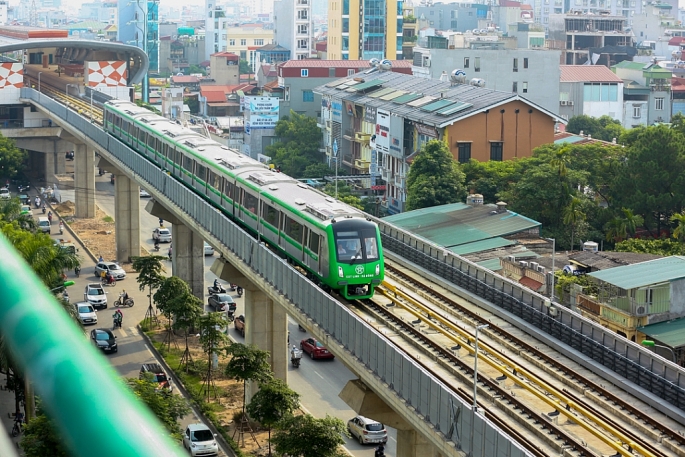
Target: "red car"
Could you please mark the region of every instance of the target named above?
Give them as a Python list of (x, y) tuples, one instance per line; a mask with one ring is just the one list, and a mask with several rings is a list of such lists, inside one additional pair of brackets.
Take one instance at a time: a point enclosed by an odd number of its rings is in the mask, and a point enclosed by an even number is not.
[(300, 346), (303, 352), (307, 353), (313, 359), (333, 359), (334, 355), (327, 350), (324, 345), (319, 342), (313, 338), (308, 338), (301, 341)]

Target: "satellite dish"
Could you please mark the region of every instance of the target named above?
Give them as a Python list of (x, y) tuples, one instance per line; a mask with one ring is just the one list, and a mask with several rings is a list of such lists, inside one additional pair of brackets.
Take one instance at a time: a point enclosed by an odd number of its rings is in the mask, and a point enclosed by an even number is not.
[(392, 66), (392, 62), (391, 61), (387, 59), (383, 59), (380, 63), (380, 69), (384, 71), (388, 71), (390, 70)]

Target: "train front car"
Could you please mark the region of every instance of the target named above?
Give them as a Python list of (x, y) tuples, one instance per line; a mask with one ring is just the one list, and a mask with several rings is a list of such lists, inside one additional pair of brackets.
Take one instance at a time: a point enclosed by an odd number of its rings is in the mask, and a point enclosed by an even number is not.
[(329, 246), (331, 262), (331, 277), (334, 288), (339, 290), (346, 299), (364, 299), (373, 297), (375, 287), (381, 283), (384, 277), (384, 263), (379, 230), (376, 224), (368, 220), (357, 217), (335, 219), (331, 225), (333, 241)]

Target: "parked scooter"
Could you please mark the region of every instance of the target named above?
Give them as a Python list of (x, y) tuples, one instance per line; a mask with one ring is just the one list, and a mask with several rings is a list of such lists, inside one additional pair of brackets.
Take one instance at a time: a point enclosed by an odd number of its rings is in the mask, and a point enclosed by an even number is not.
[(62, 297), (64, 301), (66, 301), (68, 304), (70, 300), (70, 298), (67, 291), (65, 290)]
[(382, 444), (381, 444), (375, 449), (374, 456), (375, 457), (385, 457), (384, 449), (384, 445)]

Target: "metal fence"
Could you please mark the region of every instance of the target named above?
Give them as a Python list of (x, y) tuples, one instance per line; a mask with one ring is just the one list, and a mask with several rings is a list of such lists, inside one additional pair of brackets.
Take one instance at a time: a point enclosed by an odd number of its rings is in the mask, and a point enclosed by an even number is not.
[[(242, 260), (246, 266), (261, 276), (280, 294), (309, 317), (334, 339), (352, 353), (358, 362), (370, 370), (413, 410), (408, 408), (406, 413), (414, 415), (431, 427), (445, 435), (445, 439), (456, 443), (458, 448), (475, 456), (524, 456), (529, 454), (509, 437), (490, 422), (479, 416), (474, 416), (470, 406), (460, 400), (449, 387), (443, 384), (411, 359), (390, 341), (304, 277), (268, 249), (183, 185), (122, 143), (85, 119), (46, 96), (25, 88), (21, 97), (34, 101), (83, 133), (83, 140), (91, 145), (96, 144), (103, 154), (120, 166), (128, 168), (139, 182), (162, 193), (175, 205), (174, 212), (187, 214), (199, 226), (212, 234), (216, 240)], [(460, 438), (466, 433), (473, 428), (473, 440)]]

